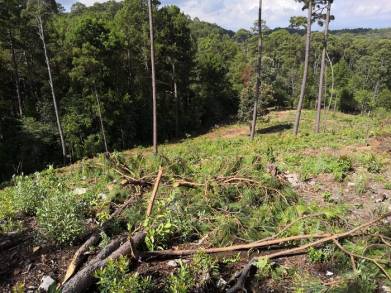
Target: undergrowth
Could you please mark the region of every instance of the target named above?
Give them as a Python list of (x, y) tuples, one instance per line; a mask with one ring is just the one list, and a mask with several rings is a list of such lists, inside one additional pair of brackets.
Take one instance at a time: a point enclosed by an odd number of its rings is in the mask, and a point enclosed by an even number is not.
[[(151, 251), (166, 249), (183, 244), (201, 241), (203, 246), (215, 247), (254, 241), (273, 236), (286, 237), (305, 234), (336, 233), (351, 228), (351, 223), (346, 222), (350, 206), (333, 202), (331, 193), (322, 193), (325, 204), (312, 203), (305, 200), (286, 182), (278, 179), (268, 173), (267, 166), (271, 164), (277, 166), (278, 170), (298, 174), (304, 180), (326, 173), (331, 174), (336, 182), (343, 182), (359, 169), (369, 174), (382, 174), (387, 163), (384, 158), (374, 155), (352, 154), (342, 155), (332, 151), (348, 145), (365, 143), (367, 139), (359, 130), (360, 125), (371, 125), (369, 135), (381, 134), (391, 129), (380, 127), (378, 120), (360, 116), (354, 117), (337, 114), (329, 121), (328, 132), (322, 135), (314, 135), (309, 124), (313, 112), (305, 112), (302, 132), (297, 138), (289, 132), (257, 136), (253, 143), (245, 137), (210, 139), (206, 137), (190, 139), (176, 145), (161, 145), (159, 156), (153, 156), (146, 148), (139, 148), (128, 153), (113, 153), (112, 158), (126, 167), (129, 176), (152, 181), (160, 166), (165, 170), (151, 218), (145, 219), (145, 212), (150, 192), (137, 186), (122, 184), (123, 178), (103, 156), (90, 160), (84, 160), (75, 165), (59, 171), (52, 168), (38, 174), (14, 177), (7, 188), (0, 191), (0, 233), (24, 228), (27, 220), (33, 218), (37, 224), (37, 238), (62, 246), (74, 243), (90, 229), (87, 219), (93, 219), (94, 225), (100, 225), (108, 219), (113, 210), (130, 196), (142, 194), (111, 226), (105, 239), (127, 230), (131, 233), (142, 228), (147, 231), (146, 246)], [(335, 292), (343, 292), (344, 288), (358, 288), (356, 292), (365, 292), (377, 284), (380, 272), (368, 262), (358, 261), (358, 271), (353, 274), (348, 258), (333, 245), (327, 247), (310, 249), (307, 261), (312, 265), (328, 265), (341, 271), (341, 283), (335, 286)], [(186, 292), (201, 288), (214, 288), (222, 267), (211, 257), (202, 253), (194, 256), (190, 263), (181, 262), (178, 269), (166, 279), (165, 287), (168, 292)], [(155, 284), (152, 278), (131, 273), (128, 259), (122, 258), (96, 273), (101, 292), (153, 292)], [(292, 292), (322, 292), (328, 288), (323, 280), (310, 274), (289, 270), (283, 266), (261, 260), (257, 263), (258, 271), (257, 280), (289, 280)], [(381, 258), (388, 254), (386, 248), (361, 250), (358, 242), (343, 242), (344, 247), (361, 255), (372, 255)], [(367, 178), (353, 177), (358, 194), (364, 193), (368, 185)], [(223, 259), (221, 264), (228, 269), (240, 261), (241, 255)], [(199, 185), (193, 188), (183, 187), (174, 184), (179, 180), (191, 181)], [(223, 183), (230, 178), (248, 178), (253, 183), (239, 182)], [(368, 239), (363, 247), (378, 244), (379, 239)], [(262, 126), (267, 127), (283, 122), (276, 119)], [(319, 150), (326, 147), (330, 152), (319, 155)], [(350, 127), (353, 121), (358, 127)]]

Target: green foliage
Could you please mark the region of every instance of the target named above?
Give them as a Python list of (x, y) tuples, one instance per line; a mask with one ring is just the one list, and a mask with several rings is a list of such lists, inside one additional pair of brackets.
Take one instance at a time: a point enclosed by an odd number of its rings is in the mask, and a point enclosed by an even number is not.
[(15, 177), (14, 199), (17, 210), (28, 214), (35, 214), (37, 208), (41, 205), (43, 200), (49, 196), (57, 188), (61, 189), (61, 184), (52, 166), (49, 169), (41, 174), (37, 173), (31, 176), (19, 176)]
[(95, 274), (95, 276), (98, 280), (98, 284), (100, 292), (105, 293), (117, 292), (120, 293), (144, 293), (153, 292), (154, 288), (151, 277), (143, 277), (136, 273), (128, 274), (128, 269), (129, 263), (128, 259), (124, 257), (120, 257), (117, 261), (110, 260), (104, 268), (98, 270)]
[(326, 246), (325, 248), (319, 249), (311, 247), (308, 252), (308, 255), (310, 262), (315, 263), (322, 263), (326, 262), (330, 260), (334, 252), (333, 248), (330, 246)]
[(193, 276), (191, 270), (189, 266), (180, 261), (180, 266), (176, 274), (173, 274), (168, 277), (167, 282), (167, 292), (174, 293), (186, 293), (190, 291), (190, 290), (194, 285), (196, 280), (193, 279)]
[(73, 195), (66, 193), (64, 194), (58, 193), (48, 197), (43, 201), (41, 206), (37, 208), (37, 220), (39, 227), (39, 229), (42, 234), (47, 240), (56, 242), (56, 243), (61, 245), (70, 244), (84, 232), (83, 219), (80, 212), (81, 208), (77, 200)]
[(212, 281), (216, 277), (218, 272), (218, 268), (215, 260), (212, 259), (212, 257), (202, 252), (198, 252), (198, 253), (194, 255), (191, 265), (185, 264), (181, 261), (179, 263), (180, 267), (175, 274), (170, 275), (167, 281), (167, 287), (166, 285), (167, 292), (176, 293), (185, 293), (190, 291), (196, 287), (197, 289), (202, 291), (207, 289), (208, 283)]
[(299, 170), (303, 179), (308, 179), (314, 176), (324, 173), (330, 173), (334, 175), (335, 180), (340, 181), (340, 182), (344, 180), (353, 167), (351, 159), (345, 156), (340, 157), (328, 156), (319, 156), (315, 157), (309, 156), (303, 158), (302, 156), (298, 155), (291, 155), (286, 158), (286, 163), (290, 165), (296, 166), (301, 168)]

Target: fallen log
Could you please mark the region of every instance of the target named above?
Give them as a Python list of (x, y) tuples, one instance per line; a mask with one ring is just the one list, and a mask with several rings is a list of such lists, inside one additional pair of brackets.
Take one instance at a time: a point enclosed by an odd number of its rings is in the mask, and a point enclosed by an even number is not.
[(126, 201), (111, 214), (107, 221), (103, 223), (104, 224), (92, 233), (92, 234), (76, 252), (72, 258), (71, 262), (68, 266), (66, 273), (62, 282), (64, 284), (72, 277), (76, 270), (80, 267), (81, 263), (85, 260), (86, 256), (85, 255), (91, 247), (95, 245), (100, 241), (101, 237), (100, 232), (106, 230), (112, 220), (118, 216), (131, 204), (136, 200), (135, 197), (131, 197)]
[(120, 245), (120, 241), (117, 239), (113, 241), (104, 249), (90, 262), (81, 270), (74, 275), (69, 281), (65, 283), (62, 289), (62, 293), (80, 293), (85, 292), (94, 284), (95, 280), (94, 274), (97, 270), (102, 268), (106, 265), (109, 260), (116, 260), (121, 256), (125, 256), (129, 255), (140, 246), (141, 243), (143, 243), (146, 235), (145, 232), (137, 232), (131, 239), (127, 240), (124, 244)]

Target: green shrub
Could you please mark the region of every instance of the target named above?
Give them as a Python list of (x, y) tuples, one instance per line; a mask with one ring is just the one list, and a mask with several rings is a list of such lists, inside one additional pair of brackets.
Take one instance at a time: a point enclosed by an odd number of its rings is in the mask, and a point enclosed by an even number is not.
[(154, 287), (150, 276), (146, 277), (143, 277), (136, 273), (134, 274), (128, 274), (128, 270), (129, 262), (126, 257), (120, 257), (117, 261), (110, 260), (105, 267), (99, 270), (95, 274), (95, 276), (98, 280), (98, 285), (100, 293), (144, 293), (153, 292)]
[(15, 177), (14, 200), (14, 204), (17, 211), (25, 213), (30, 215), (34, 215), (38, 207), (42, 204), (43, 200), (47, 197), (52, 193), (58, 190), (63, 190), (63, 186), (60, 182), (57, 176), (53, 167), (49, 167), (48, 169), (40, 173), (36, 173), (30, 176), (19, 176)]
[(348, 173), (348, 172), (352, 170), (352, 163), (351, 159), (345, 156), (341, 156), (336, 162), (337, 163), (332, 164), (332, 172), (336, 180), (341, 182), (342, 181), (345, 179)]
[(319, 249), (318, 249), (311, 247), (308, 252), (308, 256), (311, 263), (322, 263), (326, 262), (331, 259), (334, 250), (330, 246), (326, 246), (326, 247)]
[(37, 208), (37, 220), (41, 234), (48, 240), (61, 245), (70, 244), (79, 236), (84, 232), (84, 228), (82, 220), (82, 215), (80, 206), (74, 196), (66, 193), (64, 194), (58, 193), (55, 195), (50, 196), (43, 201), (41, 206)]
[(195, 278), (194, 280), (193, 275), (188, 265), (184, 264), (181, 260), (180, 263), (180, 267), (177, 273), (169, 276), (167, 282), (167, 292), (174, 293), (185, 293), (189, 292), (192, 287), (193, 287), (195, 283)]

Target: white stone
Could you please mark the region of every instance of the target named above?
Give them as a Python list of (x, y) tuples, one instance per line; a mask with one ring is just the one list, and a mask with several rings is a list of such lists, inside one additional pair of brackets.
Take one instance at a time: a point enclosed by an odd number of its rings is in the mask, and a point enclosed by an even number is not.
[(328, 271), (325, 273), (327, 274), (325, 275), (329, 277), (334, 275), (334, 273), (330, 271)]
[(87, 193), (87, 188), (77, 188), (72, 192), (76, 195), (82, 195), (86, 193)]
[(172, 267), (177, 267), (178, 265), (177, 261), (173, 260), (171, 260), (167, 262), (167, 266)]
[(54, 279), (53, 279), (49, 276), (44, 276), (42, 279), (41, 283), (38, 289), (39, 292), (47, 292), (56, 285), (56, 283)]

